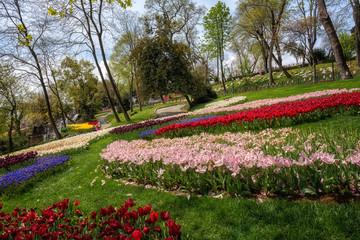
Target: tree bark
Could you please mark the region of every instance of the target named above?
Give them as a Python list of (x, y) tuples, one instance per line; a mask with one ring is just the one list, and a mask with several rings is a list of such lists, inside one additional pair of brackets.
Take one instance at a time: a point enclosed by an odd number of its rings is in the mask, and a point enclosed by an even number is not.
[(86, 22), (86, 26), (87, 28), (86, 30), (87, 36), (89, 39), (91, 47), (89, 47), (94, 58), (96, 66), (98, 70), (100, 77), (101, 80), (107, 96), (109, 100), (110, 106), (111, 108), (117, 123), (121, 122), (120, 121), (119, 117), (115, 108), (114, 103), (111, 97), (108, 89), (106, 83), (102, 70), (98, 61), (97, 54), (96, 56), (95, 45), (92, 36), (90, 22), (89, 16), (86, 13), (83, 0), (82, 2), (81, 0), (81, 8), (84, 14)]
[(33, 57), (34, 57), (39, 75), (40, 82), (43, 89), (45, 100), (47, 108), (48, 115), (49, 117), (50, 123), (54, 132), (55, 132), (57, 138), (61, 140), (62, 136), (58, 130), (54, 119), (52, 113), (50, 102), (46, 87), (44, 81), (42, 72), (37, 56), (35, 52), (32, 48), (29, 47), (30, 50)]
[(269, 51), (268, 63), (269, 71), (268, 76), (269, 74), (269, 85), (273, 85), (274, 84), (273, 77), (272, 63), (273, 51), (274, 44), (273, 40), (270, 44)]
[(97, 26), (93, 18), (92, 7), (92, 3), (93, 2), (89, 1), (91, 9), (90, 12), (90, 19), (96, 31), (96, 35), (97, 35), (101, 53), (105, 68), (112, 87), (115, 93), (115, 95), (121, 108), (126, 121), (129, 122), (130, 118), (121, 99), (121, 96), (113, 78), (109, 65), (108, 65), (104, 47), (103, 45), (102, 36), (103, 31), (102, 30), (102, 25), (101, 18), (103, 1), (101, 1), (100, 6), (100, 8), (98, 13), (99, 29)]
[(350, 0), (351, 5), (353, 9), (353, 16), (355, 24), (355, 32), (354, 30), (356, 49), (356, 55), (357, 59), (356, 63), (360, 68), (360, 5), (359, 0)]
[(221, 47), (220, 50), (220, 65), (221, 75), (221, 79), (223, 86), (225, 94), (227, 91), (225, 83), (225, 78), (223, 68), (223, 51)]
[(188, 96), (189, 95), (184, 95), (190, 107), (194, 106), (193, 105)]
[(137, 99), (139, 103), (139, 110), (141, 113), (142, 109), (142, 104), (139, 86), (137, 79), (137, 68), (135, 64), (134, 66), (134, 70), (135, 82), (135, 86), (137, 95)]
[(130, 105), (130, 112), (133, 112), (133, 93), (132, 95), (133, 90), (134, 74), (133, 70), (131, 70), (131, 78), (129, 91)]
[(14, 109), (12, 109), (10, 113), (10, 124), (8, 132), (8, 146), (9, 144), (8, 148), (9, 152), (13, 152), (14, 148), (13, 146), (12, 133), (13, 128), (14, 116), (13, 118), (14, 113)]
[(346, 60), (343, 53), (342, 47), (340, 43), (335, 29), (326, 8), (325, 1), (323, 0), (318, 0), (319, 14), (319, 18), (323, 26), (330, 41), (331, 47), (334, 53), (335, 59), (342, 79), (348, 79), (352, 77), (351, 73), (347, 65)]
[(160, 95), (161, 100), (164, 105), (165, 103), (165, 101), (162, 95)]

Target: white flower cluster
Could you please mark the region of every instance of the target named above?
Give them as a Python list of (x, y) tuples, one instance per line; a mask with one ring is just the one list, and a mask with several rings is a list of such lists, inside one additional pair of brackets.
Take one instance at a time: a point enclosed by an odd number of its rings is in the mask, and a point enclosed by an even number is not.
[(106, 129), (94, 132), (87, 133), (71, 137), (53, 141), (40, 145), (21, 150), (22, 151), (15, 152), (11, 154), (14, 155), (24, 153), (31, 151), (36, 151), (39, 155), (52, 154), (60, 152), (64, 150), (73, 149), (79, 148), (87, 146), (89, 141), (97, 137), (102, 136), (108, 133), (112, 128), (108, 128), (110, 129)]
[(204, 109), (214, 109), (222, 107), (225, 107), (238, 102), (246, 100), (246, 96), (237, 96), (239, 97), (234, 97), (226, 99), (220, 101), (214, 102), (207, 104), (206, 104)]

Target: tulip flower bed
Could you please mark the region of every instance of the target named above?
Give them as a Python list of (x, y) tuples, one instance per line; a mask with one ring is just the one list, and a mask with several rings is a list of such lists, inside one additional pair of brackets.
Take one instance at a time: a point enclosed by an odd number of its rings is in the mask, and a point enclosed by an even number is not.
[[(214, 118), (216, 116), (204, 116), (206, 117), (202, 117), (187, 119), (183, 120), (176, 124), (183, 123), (188, 123), (200, 121)], [(139, 138), (145, 138), (149, 136), (153, 136), (157, 130), (147, 130), (139, 134)]]
[(159, 125), (170, 122), (175, 121), (176, 121), (185, 117), (185, 115), (180, 115), (182, 116), (179, 116), (167, 118), (155, 120), (149, 120), (144, 122), (127, 125), (115, 128), (110, 131), (111, 134), (119, 134), (136, 130), (140, 128), (150, 127), (155, 125)]
[(3, 158), (0, 158), (0, 169), (3, 168), (4, 168), (9, 171), (9, 167), (17, 164), (20, 163), (34, 159), (37, 155), (37, 152), (30, 151), (32, 152), (29, 152), (22, 154), (7, 156)]
[(102, 208), (97, 212), (94, 211), (87, 215), (78, 208), (80, 201), (75, 201), (74, 204), (69, 204), (69, 198), (38, 211), (35, 207), (29, 210), (16, 207), (13, 212), (9, 213), (0, 212), (0, 239), (87, 239), (130, 240), (153, 239), (161, 239), (170, 240), (181, 239), (181, 225), (177, 225), (168, 212), (155, 212), (150, 205), (133, 209), (136, 204), (130, 199), (117, 209), (110, 205), (106, 208)]
[(203, 194), (214, 193), (225, 191), (233, 195), (248, 195), (254, 193), (269, 193), (281, 195), (296, 195), (330, 193), (351, 194), (356, 195), (360, 193), (359, 175), (360, 169), (360, 141), (351, 146), (351, 149), (342, 149), (341, 143), (335, 143), (319, 135), (301, 136), (300, 131), (289, 128), (275, 130), (267, 129), (257, 134), (245, 133), (227, 133), (220, 135), (212, 135), (204, 133), (188, 137), (168, 139), (155, 139), (151, 141), (142, 140), (126, 141), (116, 141), (108, 145), (101, 155), (107, 165), (114, 176), (167, 189), (182, 189)]
[(210, 114), (226, 112), (234, 112), (241, 111), (249, 109), (258, 108), (275, 104), (286, 102), (290, 102), (302, 100), (304, 99), (315, 98), (337, 94), (360, 91), (360, 88), (353, 88), (349, 90), (347, 89), (331, 89), (320, 91), (313, 92), (302, 94), (295, 95), (288, 97), (268, 99), (263, 99), (249, 102), (233, 106), (213, 109), (199, 109), (191, 113), (194, 115)]
[(17, 169), (6, 174), (0, 177), (0, 192), (4, 192), (5, 189), (21, 185), (29, 181), (38, 176), (51, 171), (67, 162), (70, 158), (69, 156), (61, 155), (48, 155), (50, 156), (39, 157), (32, 165)]
[(194, 134), (194, 130), (201, 128), (200, 132), (207, 131), (216, 131), (221, 126), (237, 131), (240, 129), (263, 129), (269, 127), (290, 126), (300, 122), (313, 121), (317, 121), (331, 115), (336, 112), (344, 112), (344, 109), (351, 114), (358, 114), (360, 107), (360, 92), (356, 92), (352, 93), (345, 93), (319, 98), (306, 99), (301, 101), (281, 103), (263, 107), (258, 109), (253, 109), (242, 112), (238, 112), (205, 120), (181, 124), (175, 124), (160, 128), (153, 134), (158, 135), (163, 135), (167, 132), (169, 136), (181, 136)]

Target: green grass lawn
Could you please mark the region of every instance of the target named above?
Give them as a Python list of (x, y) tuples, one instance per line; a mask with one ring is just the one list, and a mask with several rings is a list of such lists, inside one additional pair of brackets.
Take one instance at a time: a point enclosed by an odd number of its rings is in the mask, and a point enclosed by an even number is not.
[[(360, 239), (360, 204), (354, 200), (344, 204), (332, 203), (328, 204), (315, 201), (281, 199), (274, 198), (266, 199), (261, 203), (255, 198), (230, 198), (216, 199), (209, 196), (201, 196), (191, 195), (190, 199), (168, 192), (162, 192), (152, 189), (126, 185), (113, 179), (106, 179), (101, 167), (102, 161), (99, 155), (104, 148), (114, 139), (108, 135), (91, 142), (86, 150), (77, 150), (68, 152), (72, 158), (69, 165), (63, 169), (37, 181), (19, 188), (16, 192), (3, 194), (0, 197), (4, 212), (10, 212), (17, 206), (24, 208), (48, 206), (65, 198), (69, 198), (71, 202), (79, 200), (81, 209), (88, 213), (110, 205), (117, 207), (130, 197), (140, 206), (152, 205), (155, 211), (169, 211), (171, 216), (177, 223), (182, 225), (183, 234), (190, 233), (193, 239)], [(360, 121), (359, 116), (337, 116), (314, 123), (308, 123), (296, 126), (303, 133), (320, 133), (330, 138), (336, 138), (343, 135), (352, 135), (352, 142), (360, 137)], [(327, 83), (306, 85), (244, 93), (250, 101), (265, 98), (282, 97), (319, 90), (334, 88), (347, 88), (360, 87), (360, 79), (355, 79)], [(137, 122), (153, 117), (154, 107), (133, 116), (132, 121)], [(144, 130), (139, 130), (116, 136), (127, 140), (138, 138), (138, 134)], [(92, 187), (90, 184), (97, 176), (96, 180)], [(106, 182), (102, 186), (102, 181)]]
[[(295, 86), (291, 86), (279, 88), (248, 92), (243, 93), (224, 96), (221, 96), (211, 102), (219, 101), (230, 97), (239, 96), (246, 96), (248, 102), (257, 100), (261, 99), (272, 98), (277, 98), (286, 97), (299, 94), (303, 94), (309, 92), (320, 91), (328, 89), (341, 89), (345, 88), (349, 89), (354, 88), (360, 88), (360, 76), (353, 79), (343, 80), (331, 82), (318, 83), (314, 84), (308, 84)], [(191, 109), (191, 112), (202, 108), (208, 103), (204, 103), (196, 106)]]
[(107, 115), (107, 119), (110, 123), (112, 127), (117, 126), (126, 125), (130, 123), (136, 123), (144, 121), (151, 119), (153, 119), (156, 117), (155, 112), (157, 108), (169, 106), (178, 104), (180, 103), (167, 103), (165, 104), (161, 104), (154, 106), (145, 106), (143, 107), (141, 112), (140, 112), (138, 107), (134, 108), (133, 112), (137, 113), (132, 116), (130, 116), (131, 112), (129, 110), (128, 113), (129, 115), (131, 120), (130, 122), (126, 122), (123, 114), (118, 114), (119, 117), (121, 121), (120, 123), (117, 123), (115, 119), (114, 115), (112, 112), (108, 117)]
[[(259, 83), (263, 83), (267, 84), (269, 80), (269, 76), (267, 74), (263, 75), (258, 75), (251, 77), (246, 77), (242, 79), (238, 79), (234, 80), (235, 88), (248, 84)], [(310, 66), (307, 67), (290, 69), (288, 72), (292, 77), (291, 79), (295, 80), (299, 79), (302, 81), (304, 78), (308, 80), (312, 78), (312, 70)], [(323, 63), (316, 66), (317, 70), (317, 74), (322, 80), (325, 74), (326, 79), (332, 79), (328, 76), (332, 73), (332, 63)], [(281, 71), (273, 72), (273, 79), (275, 83), (285, 82), (289, 80)], [(360, 70), (357, 66), (356, 67), (353, 60), (352, 63), (348, 62), (348, 65), (351, 65), (350, 70), (351, 72)], [(223, 89), (222, 83), (219, 83), (212, 86), (215, 91)], [(227, 90), (232, 91), (232, 81), (225, 82)], [(334, 73), (338, 72), (336, 63), (334, 63)]]

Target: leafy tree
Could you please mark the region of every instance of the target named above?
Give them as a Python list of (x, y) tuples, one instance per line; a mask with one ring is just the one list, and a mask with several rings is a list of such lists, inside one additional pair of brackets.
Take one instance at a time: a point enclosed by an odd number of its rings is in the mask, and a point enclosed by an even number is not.
[(318, 4), (317, 0), (296, 0), (296, 10), (294, 15), (295, 19), (287, 24), (286, 28), (289, 33), (290, 39), (300, 45), (300, 47), (305, 49), (305, 55), (304, 55), (307, 60), (313, 71), (314, 81), (316, 76), (316, 63), (314, 53), (314, 48), (317, 41), (320, 24), (318, 17)]
[(204, 7), (198, 6), (191, 0), (146, 0), (145, 7), (148, 11), (146, 18), (148, 21), (152, 21), (154, 27), (162, 28), (164, 26), (157, 25), (157, 18), (163, 18), (164, 21), (168, 22), (168, 29), (167, 33), (170, 40), (172, 43), (175, 39), (187, 44), (190, 48), (191, 52), (195, 52), (196, 46), (196, 37), (197, 33), (196, 28), (205, 12)]
[[(236, 30), (240, 32), (244, 32), (244, 34), (258, 41), (263, 58), (264, 67), (265, 73), (269, 73), (269, 84), (273, 84), (272, 69), (272, 60), (274, 60), (282, 71), (283, 71), (287, 78), (291, 78), (291, 75), (283, 67), (281, 62), (280, 41), (281, 38), (280, 33), (281, 27), (284, 21), (287, 11), (289, 5), (287, 0), (271, 0), (267, 1), (257, 0), (244, 0), (239, 3), (237, 14)], [(277, 50), (278, 57), (275, 57), (274, 50)]]
[[(12, 62), (16, 62), (18, 70), (27, 73), (28, 76), (34, 78), (39, 82), (45, 97), (45, 101), (50, 124), (58, 139), (63, 138), (56, 126), (52, 111), (44, 75), (44, 66), (41, 60), (41, 55), (38, 47), (48, 41), (53, 41), (54, 36), (61, 38), (55, 33), (50, 34), (53, 29), (54, 21), (48, 20), (46, 11), (43, 11), (46, 2), (42, 1), (34, 1), (4, 0), (0, 2), (0, 18), (1, 22), (0, 26), (1, 42), (1, 56), (5, 61)], [(33, 12), (37, 13), (36, 18), (34, 18)]]
[[(117, 78), (124, 74), (128, 76), (129, 84), (128, 83), (129, 88), (130, 108), (131, 113), (133, 110), (133, 106), (132, 102), (133, 94), (133, 86), (135, 85), (136, 94), (139, 107), (139, 111), (142, 111), (142, 98), (139, 89), (139, 85), (137, 79), (137, 67), (134, 61), (129, 60), (129, 55), (136, 45), (143, 31), (141, 23), (139, 16), (135, 13), (130, 11), (120, 11), (115, 13), (114, 27), (117, 31), (121, 37), (118, 41), (113, 50), (113, 54), (110, 56), (111, 66)], [(121, 68), (122, 68), (121, 64), (125, 66), (123, 74)]]
[[(114, 77), (117, 81), (119, 85), (121, 82), (124, 86), (128, 86), (129, 89), (125, 91), (129, 96), (130, 99), (132, 99), (132, 94), (133, 90), (135, 74), (135, 66), (134, 62), (129, 59), (132, 48), (128, 44), (130, 40), (131, 36), (129, 34), (125, 34), (116, 44), (113, 49), (113, 53), (110, 57), (110, 64), (109, 62), (111, 68), (114, 73)], [(133, 109), (132, 104), (132, 100), (130, 102), (130, 110), (132, 113)], [(135, 80), (135, 86), (137, 83)], [(138, 89), (138, 87), (135, 88)]]
[(224, 51), (227, 43), (230, 39), (230, 23), (231, 17), (229, 8), (223, 2), (219, 1), (215, 6), (210, 9), (208, 13), (204, 16), (203, 21), (203, 25), (205, 33), (204, 35), (208, 48), (212, 50), (217, 58), (219, 65), (221, 73), (221, 78), (223, 85), (224, 91), (226, 91), (224, 69), (223, 65), (224, 57)]
[(16, 132), (20, 135), (20, 122), (23, 116), (24, 109), (21, 107), (22, 103), (22, 99), (25, 94), (25, 91), (23, 85), (15, 75), (13, 71), (10, 66), (0, 65), (0, 111), (3, 115), (3, 120), (6, 125), (4, 129), (6, 129), (8, 134), (8, 151), (11, 152), (14, 150), (13, 135), (14, 125), (16, 125)]
[[(104, 15), (112, 13), (108, 9), (119, 7), (124, 8), (131, 6), (131, 0), (119, 0), (115, 1), (105, 0), (83, 0), (79, 1), (73, 0), (64, 0), (56, 2), (57, 6), (49, 7), (48, 12), (51, 15), (63, 18), (70, 19), (68, 27), (75, 33), (80, 34), (83, 38), (83, 44), (87, 46), (92, 54), (101, 79), (111, 106), (113, 112), (117, 122), (120, 122), (113, 103), (105, 81), (105, 77), (102, 68), (101, 70), (99, 59), (102, 58), (109, 81), (124, 115), (126, 121), (130, 121), (130, 118), (126, 110), (121, 97), (120, 92), (113, 78), (113, 75), (110, 69), (108, 62), (104, 45), (104, 35), (106, 27), (104, 23)], [(77, 27), (72, 27), (76, 23)], [(97, 46), (95, 40), (97, 40), (98, 45)]]
[(356, 51), (356, 46), (354, 34), (350, 34), (343, 31), (340, 31), (338, 35), (340, 43), (342, 47), (346, 60), (351, 60)]
[(137, 44), (130, 57), (135, 60), (138, 68), (140, 88), (144, 97), (155, 97), (165, 95), (169, 93), (179, 93), (184, 95), (191, 107), (192, 103), (187, 95), (196, 95), (200, 96), (206, 94), (206, 90), (204, 84), (205, 80), (192, 74), (191, 70), (192, 66), (191, 51), (188, 45), (178, 42), (172, 42), (164, 28), (159, 30), (154, 37), (145, 37)]
[(66, 89), (68, 94), (68, 97), (72, 99), (74, 108), (82, 114), (85, 121), (89, 121), (93, 118), (95, 113), (99, 110), (100, 104), (95, 101), (95, 95), (97, 92), (98, 79), (92, 72), (95, 68), (91, 62), (83, 60), (78, 61), (69, 57), (67, 57), (62, 61), (61, 66), (60, 79), (62, 87)]

